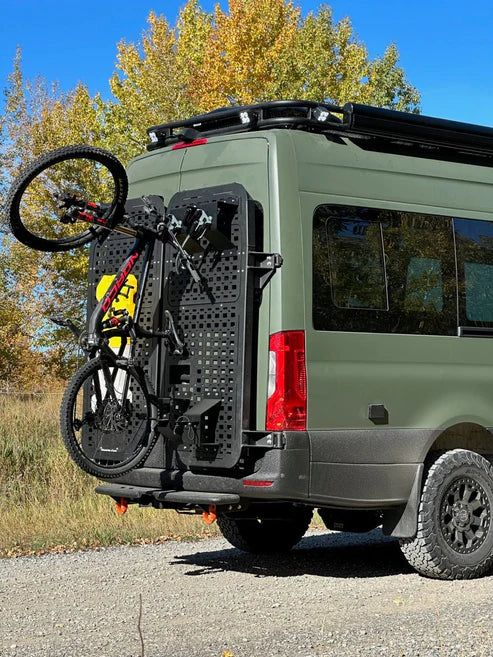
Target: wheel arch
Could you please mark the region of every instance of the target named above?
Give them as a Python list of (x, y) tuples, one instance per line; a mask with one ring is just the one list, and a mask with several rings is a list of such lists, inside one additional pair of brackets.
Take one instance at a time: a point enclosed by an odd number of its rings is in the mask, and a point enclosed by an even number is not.
[(424, 450), (420, 460), (424, 463), (434, 460), (438, 454), (454, 449), (465, 449), (476, 452), (484, 456), (493, 455), (493, 432), (485, 426), (478, 422), (472, 421), (460, 421), (438, 431), (428, 442)]
[(493, 435), (492, 431), (480, 423), (472, 421), (462, 421), (453, 424), (435, 433), (424, 448), (420, 460), (422, 465), (417, 472), (408, 501), (405, 505), (388, 511), (384, 513), (384, 533), (401, 538), (410, 538), (414, 536), (417, 530), (417, 518), (420, 499), (427, 470), (439, 455), (454, 449), (465, 449), (478, 453), (493, 463)]

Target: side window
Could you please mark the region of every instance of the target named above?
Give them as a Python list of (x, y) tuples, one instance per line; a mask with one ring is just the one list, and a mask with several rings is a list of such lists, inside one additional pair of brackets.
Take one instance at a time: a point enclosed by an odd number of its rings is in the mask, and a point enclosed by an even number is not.
[(317, 208), (314, 219), (313, 266), (313, 319), (315, 329), (324, 330), (441, 335), (455, 335), (457, 328), (456, 286), (454, 244), (451, 218), (385, 210), (327, 205)]
[(394, 211), (382, 211), (380, 216), (384, 224), (383, 229), (390, 309), (387, 332), (435, 335), (457, 335), (457, 310), (454, 244), (452, 220), (446, 217)]
[(375, 220), (374, 211), (368, 209), (333, 205), (318, 206), (314, 216), (313, 239), (313, 322), (316, 330), (377, 331), (380, 313), (388, 312), (388, 304), (381, 224)]
[(454, 219), (456, 238), (459, 290), (459, 324), (466, 326), (488, 327), (493, 326), (493, 224), (486, 221), (462, 219)]
[(375, 222), (366, 221), (361, 219), (335, 217), (325, 223), (327, 235), (330, 281), (334, 306), (339, 308), (388, 309), (381, 225)]
[(404, 306), (407, 311), (424, 311), (441, 313), (443, 309), (443, 285), (441, 263), (438, 259), (418, 257), (412, 257), (408, 264)]

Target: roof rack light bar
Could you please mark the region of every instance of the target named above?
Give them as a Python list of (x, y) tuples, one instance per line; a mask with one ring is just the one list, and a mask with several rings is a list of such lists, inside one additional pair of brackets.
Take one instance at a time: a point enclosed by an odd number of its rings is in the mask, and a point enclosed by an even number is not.
[(328, 123), (341, 121), (334, 114), (343, 112), (341, 108), (330, 104), (305, 101), (287, 100), (289, 101), (274, 101), (242, 106), (234, 106), (215, 110), (206, 114), (194, 116), (188, 119), (176, 121), (150, 127), (147, 131), (151, 142), (148, 146), (149, 150), (162, 147), (183, 138), (184, 131), (191, 128), (203, 135), (223, 134), (280, 127), (281, 128), (297, 128), (307, 130), (320, 131), (321, 126)]

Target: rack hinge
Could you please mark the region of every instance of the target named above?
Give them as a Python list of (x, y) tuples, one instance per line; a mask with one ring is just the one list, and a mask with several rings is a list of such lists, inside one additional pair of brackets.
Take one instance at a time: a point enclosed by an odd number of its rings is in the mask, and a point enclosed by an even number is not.
[(277, 253), (256, 252), (252, 251), (248, 255), (248, 268), (257, 272), (256, 288), (261, 291), (262, 291), (271, 279), (277, 269), (281, 267), (283, 263), (283, 259), (281, 255)]

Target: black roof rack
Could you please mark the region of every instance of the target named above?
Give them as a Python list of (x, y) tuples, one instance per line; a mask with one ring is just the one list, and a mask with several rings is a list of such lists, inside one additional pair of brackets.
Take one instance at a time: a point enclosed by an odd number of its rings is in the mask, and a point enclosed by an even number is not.
[(151, 150), (181, 141), (191, 142), (198, 138), (216, 135), (278, 128), (302, 130), (324, 134), (331, 138), (344, 137), (366, 150), (375, 150), (436, 159), (442, 159), (489, 166), (493, 166), (493, 128), (347, 102), (342, 108), (331, 104), (306, 101), (286, 100), (223, 108), (187, 119), (154, 126), (148, 129), (150, 143), (147, 148)]
[(180, 140), (190, 141), (198, 137), (222, 134), (245, 132), (273, 128), (289, 128), (318, 131), (324, 122), (341, 122), (333, 113), (341, 113), (341, 107), (308, 101), (286, 100), (288, 101), (274, 101), (250, 105), (220, 108), (206, 114), (194, 116), (188, 119), (163, 124), (150, 127), (147, 131), (150, 139), (148, 150), (152, 150)]

